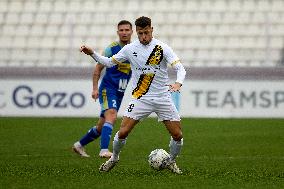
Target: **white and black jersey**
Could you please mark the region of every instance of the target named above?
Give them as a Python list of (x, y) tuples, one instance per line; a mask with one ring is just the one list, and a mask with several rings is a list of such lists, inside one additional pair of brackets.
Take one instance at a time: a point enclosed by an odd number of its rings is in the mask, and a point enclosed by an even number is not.
[(173, 65), (180, 62), (177, 56), (169, 46), (162, 42), (156, 39), (152, 39), (148, 45), (143, 45), (137, 40), (121, 49), (121, 51), (112, 57), (112, 61), (118, 64), (127, 60), (130, 62), (132, 73), (132, 96), (137, 99), (149, 97), (158, 97), (165, 94), (169, 90), (168, 83), (169, 80), (167, 70), (168, 64)]

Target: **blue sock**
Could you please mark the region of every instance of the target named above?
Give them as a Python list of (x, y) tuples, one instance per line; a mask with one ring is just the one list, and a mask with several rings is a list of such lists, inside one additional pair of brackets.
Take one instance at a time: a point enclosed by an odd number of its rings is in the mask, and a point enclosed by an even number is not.
[(99, 137), (100, 135), (97, 130), (96, 127), (94, 127), (92, 128), (88, 131), (86, 135), (81, 138), (80, 143), (83, 147), (84, 146), (91, 142), (95, 139)]
[(102, 129), (101, 136), (101, 149), (108, 149), (108, 148), (110, 141), (111, 136), (113, 128), (113, 125), (107, 122), (105, 122)]

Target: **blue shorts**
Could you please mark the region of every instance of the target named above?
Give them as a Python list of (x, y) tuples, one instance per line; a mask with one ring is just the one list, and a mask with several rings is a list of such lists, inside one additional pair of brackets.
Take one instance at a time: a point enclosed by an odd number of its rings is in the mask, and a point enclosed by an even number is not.
[(109, 109), (116, 109), (118, 111), (120, 107), (124, 94), (124, 92), (120, 92), (106, 88), (104, 88), (99, 90), (99, 100), (101, 108), (101, 112), (100, 117), (104, 117), (104, 112)]

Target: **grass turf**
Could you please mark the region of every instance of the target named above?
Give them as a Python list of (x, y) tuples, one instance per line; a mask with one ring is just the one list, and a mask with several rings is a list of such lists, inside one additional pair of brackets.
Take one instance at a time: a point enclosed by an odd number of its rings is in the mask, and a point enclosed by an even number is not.
[[(85, 147), (92, 158), (81, 158), (71, 151), (72, 144), (82, 136), (95, 123), (96, 119), (84, 118), (0, 118), (0, 188), (113, 188), (117, 189), (138, 188), (180, 188), (284, 188), (284, 119), (183, 119), (184, 147), (177, 163), (183, 171), (183, 175), (175, 175), (167, 170), (159, 171), (152, 170), (147, 163), (147, 156), (153, 149), (160, 148), (168, 150), (169, 135), (163, 125), (154, 119), (149, 118), (138, 124), (128, 138), (127, 142), (120, 156), (120, 163), (109, 173), (100, 173), (97, 168), (106, 160), (98, 158), (99, 146), (99, 139)], [(120, 121), (118, 119), (113, 134), (117, 131)]]

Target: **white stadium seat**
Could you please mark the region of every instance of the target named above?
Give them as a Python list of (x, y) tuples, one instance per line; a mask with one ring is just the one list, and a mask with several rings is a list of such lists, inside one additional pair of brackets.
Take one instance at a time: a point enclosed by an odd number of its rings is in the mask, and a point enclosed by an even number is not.
[(30, 26), (28, 25), (18, 25), (16, 28), (16, 34), (19, 36), (23, 36), (28, 37), (30, 34)]
[(82, 6), (80, 6), (84, 3), (83, 2), (77, 1), (70, 1), (67, 3), (65, 3), (66, 9), (69, 11), (67, 12), (71, 12), (76, 13), (81, 11), (82, 10)]
[(48, 36), (52, 36), (55, 37), (59, 34), (60, 26), (56, 25), (47, 25), (45, 29), (44, 35)]
[(39, 25), (35, 24), (31, 27), (30, 34), (30, 35), (35, 36), (43, 36), (45, 31), (45, 26), (43, 25)]
[(38, 37), (36, 37), (32, 36), (34, 37), (29, 37), (27, 40), (27, 48), (34, 49), (38, 48), (40, 45), (41, 41), (41, 37), (36, 36)]
[(7, 12), (9, 9), (9, 2), (7, 1), (0, 1), (0, 12), (1, 14)]
[[(97, 10), (102, 8), (103, 7), (98, 7), (95, 1), (91, 0), (86, 0), (81, 2), (79, 1), (78, 1), (71, 6), (77, 6), (77, 9), (81, 7), (80, 3), (81, 4), (83, 4), (82, 10), (85, 10), (82, 12), (80, 11), (81, 14), (93, 12), (94, 9), (98, 9)], [(76, 10), (76, 7), (74, 7), (74, 10)], [(71, 1), (70, 3), (72, 3)]]
[[(67, 8), (66, 4), (67, 6), (67, 4), (65, 0), (61, 0), (59, 1), (54, 1), (54, 6), (53, 11), (56, 12), (66, 12), (67, 10), (69, 11)], [(77, 8), (78, 10), (80, 6), (78, 4)]]
[[(9, 36), (0, 36), (0, 47), (1, 51), (3, 49), (10, 49), (12, 47), (13, 37)], [(5, 52), (1, 53), (1, 55), (5, 54), (3, 53)]]
[(6, 18), (5, 23), (8, 24), (18, 24), (20, 21), (20, 14), (18, 13), (13, 12), (9, 12), (6, 14)]
[(26, 12), (37, 12), (38, 10), (38, 5), (36, 1), (32, 0), (24, 0), (24, 4), (23, 11)]
[(37, 24), (48, 24), (49, 13), (43, 13), (39, 12), (35, 15), (35, 20), (33, 21)]
[(52, 12), (53, 10), (53, 1), (48, 1), (44, 0), (46, 1), (39, 1), (38, 10), (40, 12)]
[(33, 24), (35, 19), (34, 20), (35, 14), (36, 13), (28, 12), (24, 12), (23, 14), (22, 12), (20, 19), (20, 23), (24, 25), (31, 25)]
[(24, 6), (23, 5), (23, 1), (22, 1), (16, 0), (18, 1), (10, 1), (9, 7), (9, 11), (14, 12), (12, 13), (17, 13), (22, 11)]
[(12, 45), (14, 48), (25, 48), (27, 45), (27, 38), (25, 37), (16, 36), (13, 38)]
[(40, 45), (39, 47), (44, 49), (47, 48), (54, 48), (55, 46), (55, 39), (52, 37), (43, 37), (42, 39), (41, 37)]
[(70, 38), (66, 37), (58, 37), (57, 39), (56, 37), (55, 44), (56, 48), (59, 49), (69, 49), (67, 48), (71, 45), (70, 42), (71, 44)]
[(58, 25), (60, 25), (64, 23), (65, 19), (64, 14), (62, 13), (56, 12), (52, 12), (50, 13), (49, 14), (49, 19), (48, 17), (49, 21), (49, 24)]

